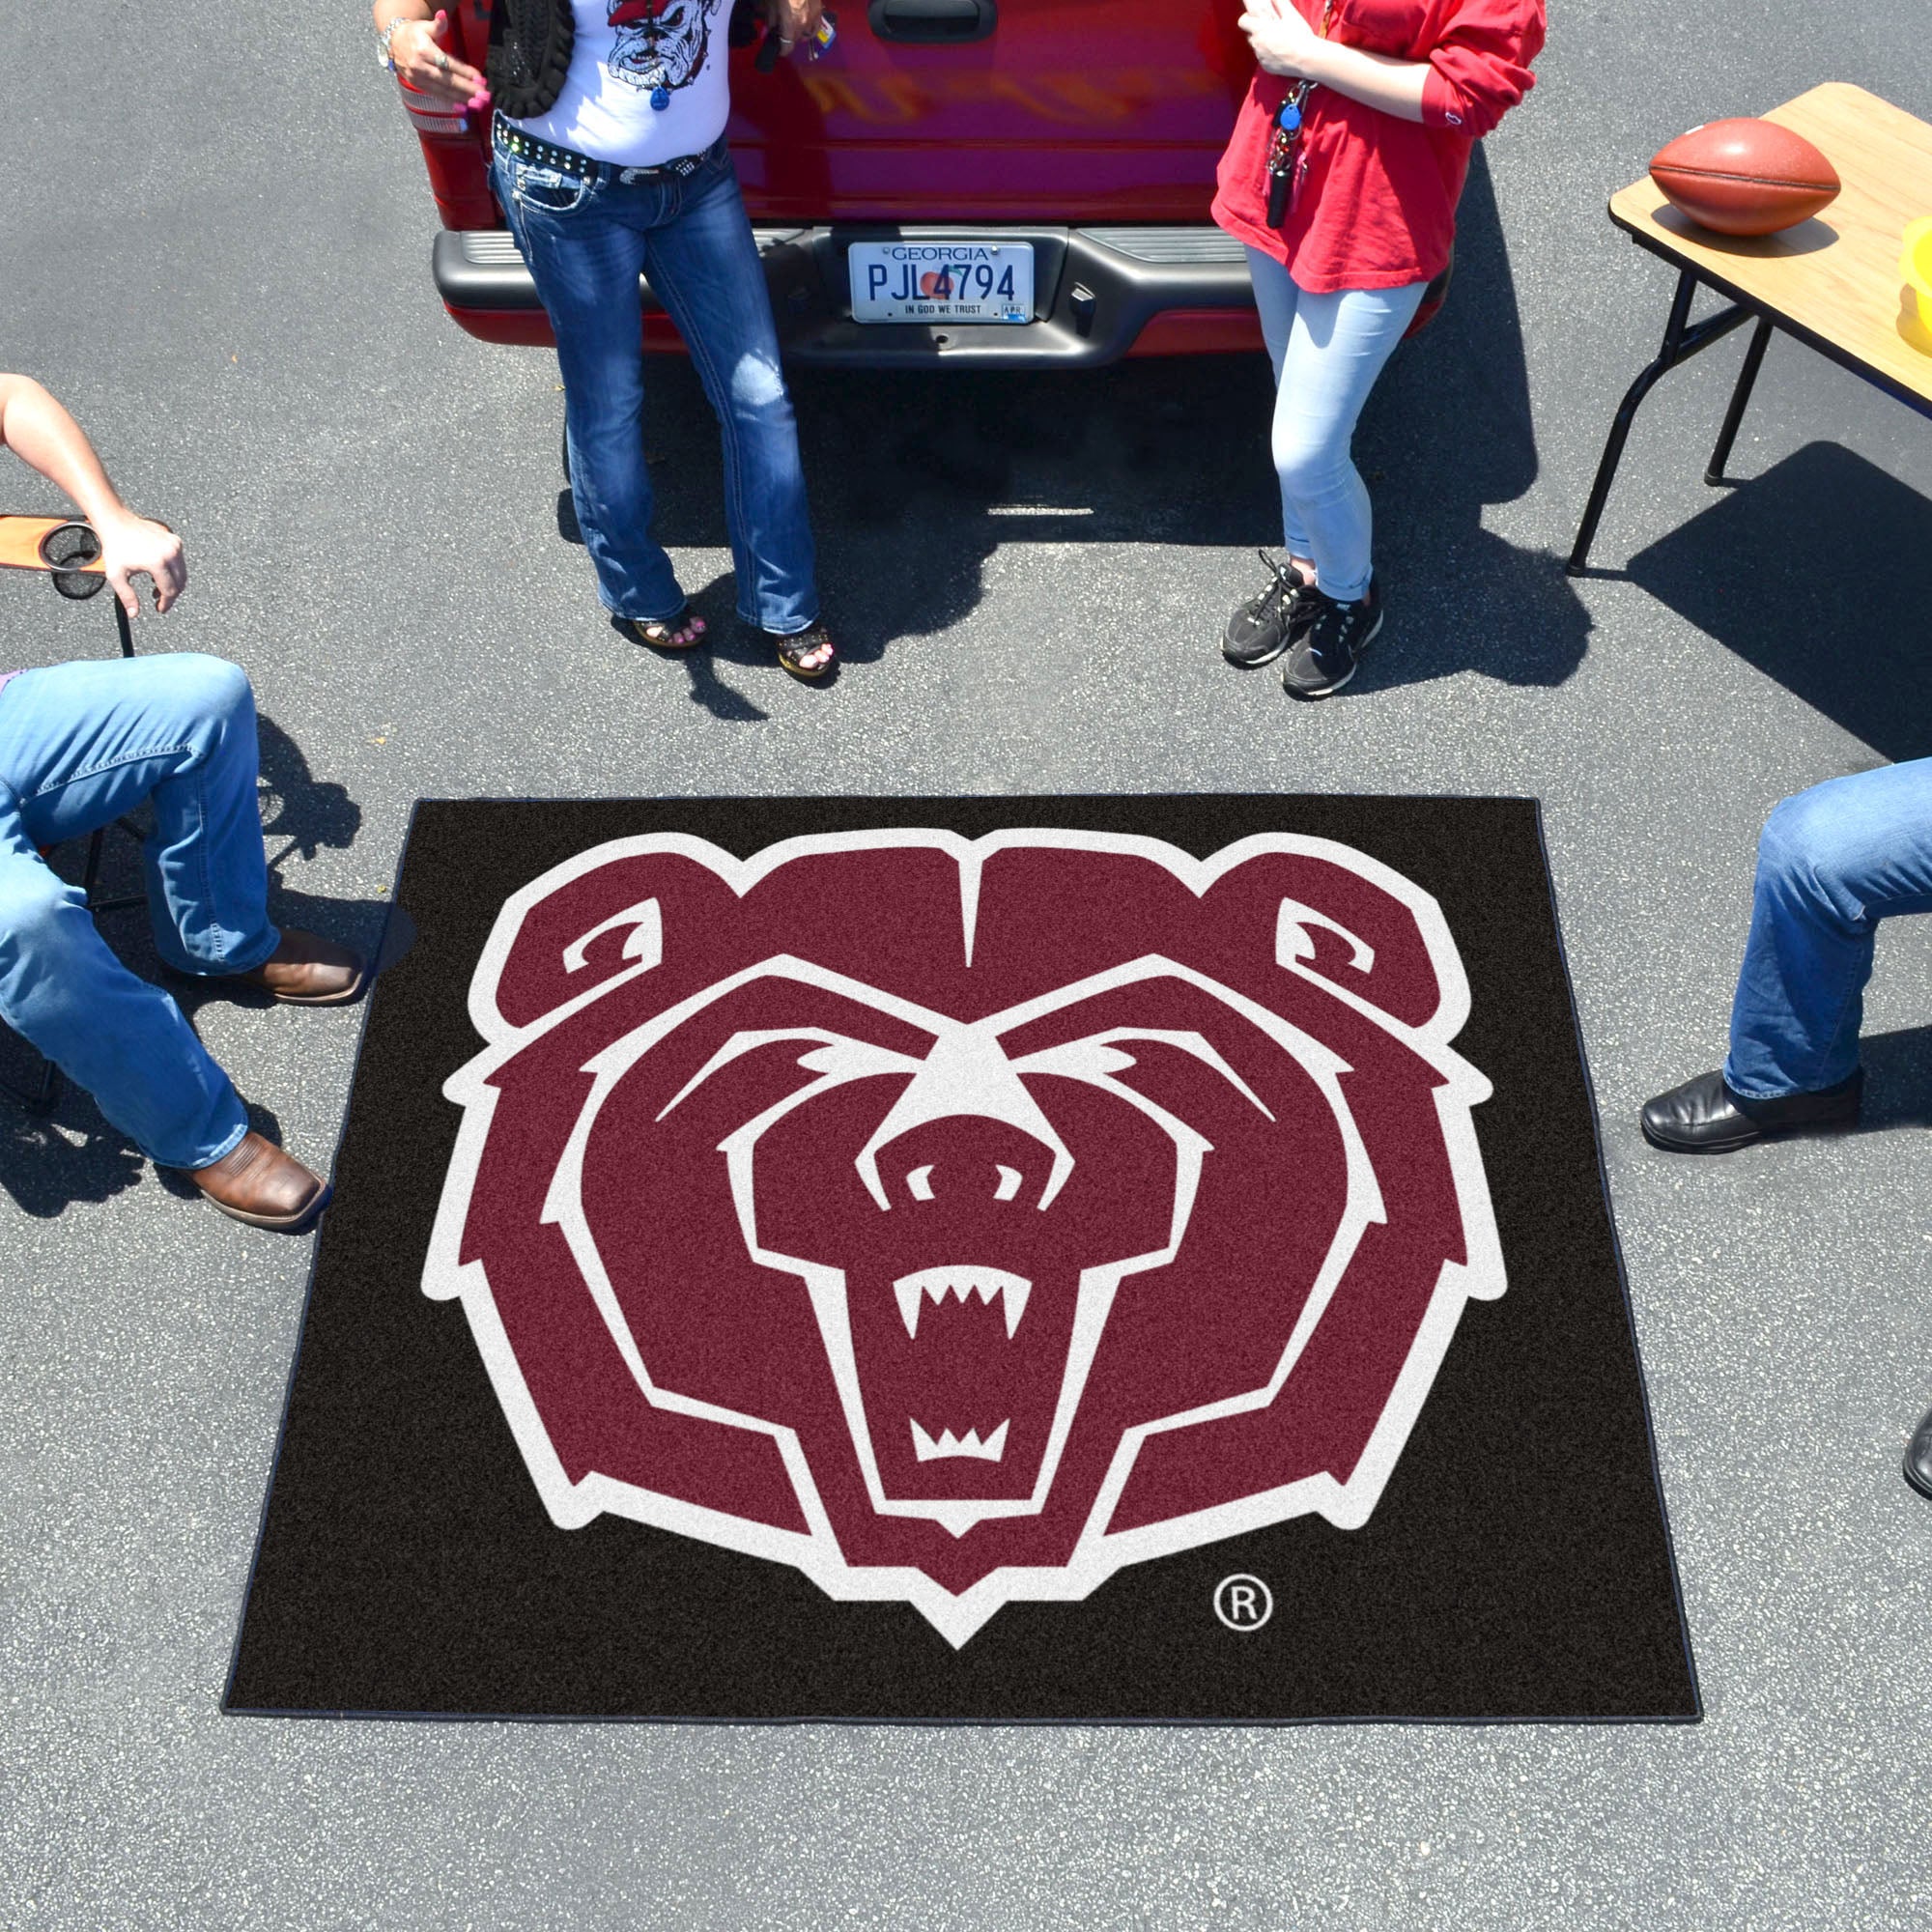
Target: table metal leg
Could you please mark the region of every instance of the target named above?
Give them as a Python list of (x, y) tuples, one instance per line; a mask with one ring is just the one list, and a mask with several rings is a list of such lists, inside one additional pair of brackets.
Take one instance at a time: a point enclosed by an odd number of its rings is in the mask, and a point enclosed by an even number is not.
[(1707, 485), (1717, 486), (1725, 482), (1724, 469), (1756, 381), (1773, 329), (1773, 324), (1760, 318), (1749, 343), (1704, 478)]
[(0, 1089), (24, 1108), (33, 1113), (52, 1113), (58, 1105), (64, 1092), (64, 1079), (57, 1065), (43, 1057), (39, 1080), (31, 1088), (9, 1081), (0, 1082)]
[(0, 1092), (32, 1113), (51, 1113), (59, 1106), (63, 1083), (58, 1066), (43, 1055), (41, 1061), (41, 1077), (31, 1086), (20, 1086), (12, 1080), (0, 1080)]
[(1736, 303), (1692, 326), (1688, 316), (1699, 281), (1693, 269), (1682, 270), (1659, 354), (1631, 385), (1618, 409), (1605, 448), (1566, 570), (1572, 576), (1582, 574), (1636, 411), (1660, 377), (1750, 319), (1753, 312)]

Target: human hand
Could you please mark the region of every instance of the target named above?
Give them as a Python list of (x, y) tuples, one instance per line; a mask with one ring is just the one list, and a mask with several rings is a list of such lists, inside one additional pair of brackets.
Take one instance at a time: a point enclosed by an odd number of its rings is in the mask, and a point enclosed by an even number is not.
[(432, 21), (406, 21), (398, 26), (389, 43), (389, 51), (399, 76), (419, 92), (448, 103), (478, 111), (490, 105), (487, 80), (480, 71), (448, 54), (453, 30), (447, 12), (439, 9)]
[(1241, 14), (1237, 24), (1249, 40), (1259, 65), (1269, 73), (1291, 78), (1315, 78), (1326, 43), (1289, 0), (1249, 0), (1248, 10)]
[(799, 45), (808, 43), (817, 30), (824, 14), (823, 0), (768, 0), (768, 18), (771, 31), (779, 36), (779, 53), (783, 57), (790, 57)]
[(139, 615), (139, 598), (131, 579), (137, 575), (147, 575), (153, 583), (156, 612), (166, 613), (186, 586), (186, 572), (182, 542), (166, 526), (124, 511), (96, 521), (95, 526), (101, 540), (103, 573), (129, 617)]

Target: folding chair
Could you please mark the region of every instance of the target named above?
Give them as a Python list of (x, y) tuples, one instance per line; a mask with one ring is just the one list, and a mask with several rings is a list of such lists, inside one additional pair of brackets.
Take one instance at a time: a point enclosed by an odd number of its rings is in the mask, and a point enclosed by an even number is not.
[[(58, 594), (72, 601), (86, 601), (106, 587), (100, 539), (90, 524), (73, 520), (0, 513), (0, 570), (27, 570), (46, 575)], [(145, 893), (98, 901), (94, 896), (102, 859), (105, 827), (96, 830), (89, 838), (81, 887), (90, 912), (98, 915), (146, 904)], [(58, 1104), (63, 1085), (59, 1067), (44, 1059), (39, 1080), (30, 1088), (0, 1078), (0, 1090), (34, 1111), (49, 1112)], [(109, 599), (116, 622), (121, 657), (131, 659), (135, 654), (130, 625), (117, 596)], [(137, 840), (142, 837), (139, 828), (124, 817), (116, 823)]]

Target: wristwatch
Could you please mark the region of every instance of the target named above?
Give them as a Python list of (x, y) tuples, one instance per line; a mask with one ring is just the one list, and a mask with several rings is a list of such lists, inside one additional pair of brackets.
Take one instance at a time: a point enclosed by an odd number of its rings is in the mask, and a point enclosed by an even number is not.
[(378, 50), (379, 64), (391, 75), (397, 74), (398, 70), (391, 52), (391, 42), (394, 34), (401, 25), (410, 23), (408, 16), (397, 15), (378, 35)]

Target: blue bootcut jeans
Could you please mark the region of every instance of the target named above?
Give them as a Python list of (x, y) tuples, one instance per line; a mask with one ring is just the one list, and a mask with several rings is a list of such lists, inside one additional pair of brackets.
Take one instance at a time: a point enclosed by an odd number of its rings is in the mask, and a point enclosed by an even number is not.
[(1818, 1092), (1849, 1078), (1858, 1066), (1863, 990), (1872, 970), (1876, 926), (1885, 918), (1932, 911), (1932, 759), (1920, 759), (1827, 781), (1784, 801), (1771, 813), (1760, 838), (1750, 932), (1735, 996), (1725, 1080), (1736, 1094), (1748, 1099)]
[(232, 1151), (247, 1130), (242, 1102), (168, 994), (128, 971), (102, 941), (79, 891), (54, 874), (38, 848), (88, 834), (153, 799), (154, 830), (143, 850), (155, 941), (164, 962), (189, 975), (245, 972), (270, 957), (280, 938), (267, 918), (267, 879), (258, 806), (255, 710), (246, 675), (230, 663), (194, 653), (65, 664), (16, 674), (0, 687), (0, 1018), (93, 1094), (102, 1114), (158, 1164), (185, 1168), (205, 1166)]
[(782, 374), (765, 277), (728, 151), (721, 139), (690, 178), (630, 183), (606, 169), (594, 183), (522, 160), (497, 147), (491, 181), (552, 324), (566, 394), (566, 431), (576, 514), (598, 575), (602, 602), (617, 616), (650, 622), (674, 617), (684, 603), (670, 558), (650, 534), (653, 501), (642, 438), (643, 380), (641, 273), (679, 329), (723, 432), (726, 522), (737, 582), (738, 613), (749, 624), (788, 637), (811, 628), (819, 613), (813, 549), (794, 416)]

